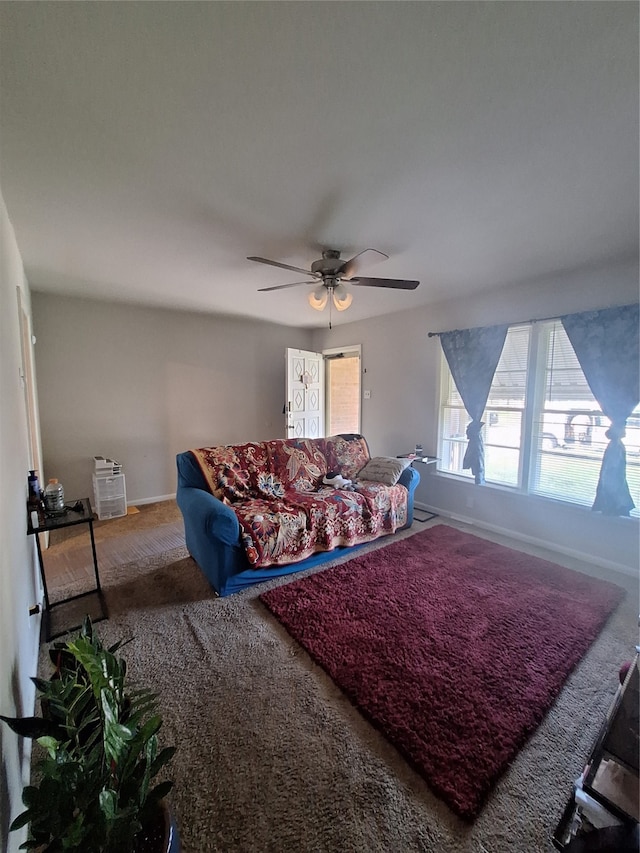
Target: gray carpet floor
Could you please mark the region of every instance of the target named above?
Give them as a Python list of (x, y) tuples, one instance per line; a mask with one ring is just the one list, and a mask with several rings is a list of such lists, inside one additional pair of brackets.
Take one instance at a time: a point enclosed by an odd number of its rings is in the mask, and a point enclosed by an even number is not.
[[(176, 785), (169, 799), (180, 829), (184, 853), (272, 851), (278, 853), (445, 851), (483, 853), (552, 851), (551, 836), (618, 685), (618, 668), (633, 655), (638, 625), (638, 589), (635, 579), (611, 574), (532, 547), (526, 547), (474, 529), (470, 532), (614, 581), (629, 593), (571, 676), (549, 714), (499, 782), (478, 819), (470, 826), (455, 817), (390, 745), (358, 712), (259, 602), (259, 592), (288, 581), (280, 578), (224, 599), (217, 598), (183, 547), (102, 571), (111, 617), (95, 627), (107, 643), (130, 636), (135, 638), (125, 650), (131, 676), (158, 691), (163, 718), (163, 744), (174, 743), (179, 748), (169, 771)], [(465, 649), (450, 664), (465, 678)], [(424, 529), (430, 522), (398, 535), (407, 536)], [(390, 539), (367, 546), (382, 548)]]

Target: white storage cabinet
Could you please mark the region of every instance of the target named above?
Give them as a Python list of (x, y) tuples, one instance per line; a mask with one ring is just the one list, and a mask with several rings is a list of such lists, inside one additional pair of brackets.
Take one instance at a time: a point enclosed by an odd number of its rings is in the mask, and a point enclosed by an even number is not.
[(125, 516), (127, 511), (125, 477), (122, 472), (122, 466), (114, 460), (106, 459), (102, 457), (94, 457), (95, 469), (93, 476), (94, 507), (99, 519), (102, 520)]

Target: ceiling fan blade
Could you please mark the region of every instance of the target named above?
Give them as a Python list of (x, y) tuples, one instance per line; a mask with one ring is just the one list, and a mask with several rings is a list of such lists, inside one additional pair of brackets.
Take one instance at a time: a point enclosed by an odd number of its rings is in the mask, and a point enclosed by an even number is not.
[(311, 276), (315, 275), (309, 270), (305, 270), (305, 269), (275, 261), (260, 257), (250, 256), (252, 257), (247, 257), (248, 260), (257, 262), (301, 273), (305, 275)]
[(359, 286), (363, 286), (382, 287), (409, 290), (415, 290), (419, 285), (419, 281), (391, 279), (358, 277), (358, 279), (350, 280), (348, 284)]
[(347, 279), (356, 273), (357, 269), (361, 268), (363, 255), (367, 255), (365, 263), (370, 264), (386, 260), (390, 257), (377, 249), (367, 248), (354, 256), (345, 262), (344, 269), (341, 277)]
[(317, 284), (317, 279), (312, 281), (294, 282), (295, 283), (285, 284), (263, 288), (258, 289), (258, 292), (272, 291), (282, 289), (298, 286), (304, 284)]

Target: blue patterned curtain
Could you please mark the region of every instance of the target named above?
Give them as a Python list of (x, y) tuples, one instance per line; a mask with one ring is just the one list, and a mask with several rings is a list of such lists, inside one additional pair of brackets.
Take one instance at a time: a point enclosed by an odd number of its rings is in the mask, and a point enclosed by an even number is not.
[(640, 400), (639, 319), (639, 304), (565, 316), (561, 320), (592, 392), (611, 424), (606, 434), (610, 441), (604, 452), (593, 510), (612, 516), (628, 516), (635, 505), (631, 497), (626, 478), (626, 450), (621, 440), (625, 435), (626, 421)]
[(484, 449), (481, 431), (484, 424), (481, 420), (506, 337), (508, 325), (452, 331), (440, 334), (440, 341), (452, 375), (467, 412), (472, 419), (466, 430), (468, 442), (463, 462), (463, 469), (470, 469), (474, 475), (476, 484), (484, 484)]

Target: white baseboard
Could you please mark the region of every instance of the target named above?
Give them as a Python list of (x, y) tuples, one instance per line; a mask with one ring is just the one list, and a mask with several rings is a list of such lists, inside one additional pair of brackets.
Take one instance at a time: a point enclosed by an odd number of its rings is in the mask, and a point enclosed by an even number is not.
[(543, 540), (505, 528), (467, 517), (440, 510), (422, 503), (414, 502), (415, 508), (423, 511), (436, 513), (439, 517), (451, 519), (467, 525), (472, 526), (505, 536), (517, 541), (543, 548), (549, 551), (561, 554), (571, 558), (580, 560), (591, 565), (602, 567), (627, 576), (637, 577), (637, 570), (631, 567), (601, 558), (597, 558), (590, 554), (556, 544), (547, 540)]
[(127, 506), (139, 506), (154, 503), (172, 500), (175, 500), (176, 496), (176, 492), (172, 494), (164, 495), (138, 499), (127, 501)]

